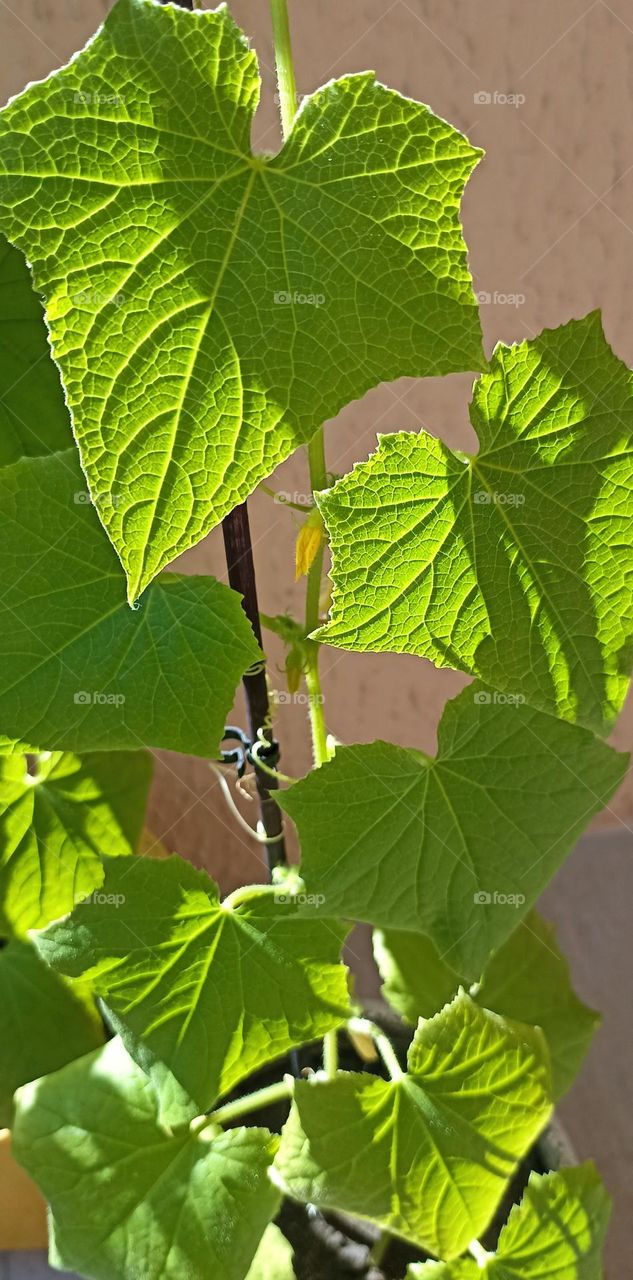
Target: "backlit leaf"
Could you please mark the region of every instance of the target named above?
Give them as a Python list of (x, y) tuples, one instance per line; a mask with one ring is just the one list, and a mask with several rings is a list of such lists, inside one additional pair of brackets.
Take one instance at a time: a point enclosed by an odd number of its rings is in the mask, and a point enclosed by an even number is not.
[(215, 755), (241, 675), (261, 656), (237, 594), (211, 578), (163, 574), (135, 611), (128, 607), (121, 567), (91, 507), (75, 450), (37, 458), (26, 458), (0, 470), (0, 726), (3, 735), (43, 748), (76, 751), (131, 749), (146, 745), (201, 755)]
[(26, 757), (15, 755), (0, 758), (0, 931), (22, 935), (32, 928), (39, 928), (68, 912), (103, 882), (103, 866), (99, 855), (129, 855), (135, 851), (142, 829), (152, 770), (151, 758), (143, 752), (111, 753), (76, 756), (58, 753), (39, 756), (34, 772), (28, 773)]
[(507, 1022), (483, 1010), (463, 994), (433, 1019), (419, 1027), (409, 1052), (407, 1075), (388, 1081), (366, 1074), (342, 1073), (332, 1080), (320, 1078), (296, 1083), (293, 1109), (285, 1127), (275, 1166), (281, 1187), (296, 1199), (364, 1217), (432, 1252), (449, 1258), (458, 1255), (488, 1224), (518, 1159), (527, 1151), (550, 1114), (547, 1050), (540, 1034)]
[(346, 930), (330, 921), (305, 921), (289, 897), (277, 903), (274, 887), (252, 886), (220, 902), (214, 882), (177, 856), (163, 861), (118, 858), (108, 861), (102, 892), (111, 900), (94, 902), (36, 936), (36, 944), (45, 961), (63, 974), (88, 977), (126, 1040), (129, 1050), (162, 1088), (165, 1066), (201, 1110), (262, 1064), (284, 1054), (291, 1046), (312, 1040), (342, 1023), (349, 1014), (345, 967), (337, 961)]
[(320, 640), (346, 649), (416, 653), (444, 666), (472, 673), (511, 698), (523, 697), (533, 706), (605, 733), (623, 704), (633, 661), (633, 378), (606, 343), (597, 312), (514, 347), (498, 346), (489, 372), (475, 384), (471, 418), (481, 445), (475, 458), (452, 452), (431, 435), (402, 433), (381, 437), (378, 451), (318, 499), (332, 540), (334, 592), (331, 619), (318, 633)]
[(482, 368), (480, 330), (459, 219), (462, 191), (480, 153), (429, 109), (381, 86), (370, 72), (333, 81), (304, 102), (285, 148), (275, 157), (252, 155), (249, 134), (259, 92), (258, 61), (226, 10), (190, 13), (146, 0), (118, 0), (97, 35), (70, 64), (14, 99), (0, 117), (0, 225), (27, 255), (46, 305), (53, 349), (60, 366), (83, 463), (100, 516), (125, 566), (132, 601), (168, 562), (203, 536), (327, 418), (382, 379)]
[(128, 1056), (117, 1038), (101, 1050), (19, 1090), (16, 1100), (14, 1153), (46, 1196), (51, 1208), (51, 1261), (56, 1268), (75, 1270), (92, 1280), (180, 1280), (244, 1280), (266, 1226), (277, 1211), (279, 1196), (268, 1175), (278, 1139), (262, 1128), (238, 1128), (227, 1131), (191, 1132), (187, 1127), (171, 1134), (159, 1126), (154, 1090), (146, 1076)]
[(479, 979), (491, 953), (505, 941), (537, 899), (593, 814), (601, 809), (624, 776), (628, 761), (586, 731), (520, 704), (501, 704), (492, 692), (474, 684), (447, 704), (438, 731), (438, 753), (435, 761), (416, 751), (381, 742), (337, 748), (335, 759), (278, 795), (279, 804), (297, 823), (302, 849), (302, 873), (308, 895), (321, 895), (320, 913), (355, 918), (378, 926), (429, 934), (444, 960), (470, 982)]
[(592, 1163), (573, 1168), (568, 1168), (542, 1176), (532, 1173), (521, 1203), (512, 1209), (507, 1225), (502, 1230), (496, 1254), (491, 1254), (482, 1268), (473, 1260), (464, 1259), (450, 1263), (430, 1263), (409, 1267), (406, 1280), (554, 1280), (602, 1280), (603, 1272), (601, 1257), (603, 1241), (610, 1215), (610, 1201)]

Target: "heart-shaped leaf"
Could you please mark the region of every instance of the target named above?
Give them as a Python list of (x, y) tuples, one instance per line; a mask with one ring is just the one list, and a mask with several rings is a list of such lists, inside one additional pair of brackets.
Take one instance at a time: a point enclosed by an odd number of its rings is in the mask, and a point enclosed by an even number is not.
[(551, 879), (591, 816), (602, 808), (624, 776), (628, 761), (585, 730), (540, 713), (522, 703), (510, 703), (476, 683), (447, 704), (438, 731), (438, 754), (435, 761), (416, 751), (381, 742), (338, 748), (334, 759), (278, 795), (279, 804), (296, 821), (302, 846), (302, 873), (309, 896), (320, 895), (320, 914), (350, 917), (384, 927), (429, 934), (443, 959), (470, 981), (478, 980), (492, 952), (507, 939)]
[(603, 1280), (602, 1246), (610, 1215), (610, 1200), (593, 1165), (588, 1163), (576, 1168), (568, 1168), (544, 1176), (532, 1173), (521, 1203), (512, 1209), (508, 1222), (501, 1233), (496, 1254), (489, 1254), (480, 1266), (475, 1260), (464, 1259), (449, 1263), (432, 1262), (409, 1267), (406, 1280), (554, 1280)]
[(128, 607), (122, 570), (90, 503), (75, 450), (26, 459), (0, 469), (0, 729), (8, 737), (37, 747), (81, 752), (154, 746), (199, 755), (215, 755), (240, 677), (261, 655), (237, 594), (211, 578), (164, 574), (152, 587), (137, 610)]
[(456, 1256), (487, 1226), (518, 1160), (534, 1141), (550, 1113), (548, 1057), (541, 1034), (509, 1023), (479, 1008), (464, 993), (431, 1021), (421, 1024), (410, 1049), (406, 1075), (388, 1081), (366, 1074), (342, 1073), (333, 1079), (296, 1082), (293, 1109), (285, 1127), (275, 1166), (280, 1184), (294, 1198), (320, 1206), (359, 1215), (429, 1251), (450, 1258)]
[(44, 295), (54, 354), (60, 367), (83, 464), (99, 515), (126, 568), (131, 601), (177, 553), (195, 543), (329, 417), (382, 379), (482, 368), (480, 329), (459, 220), (462, 189), (480, 154), (459, 133), (424, 107), (382, 87), (367, 73), (332, 82), (303, 104), (288, 142), (275, 158), (253, 155), (248, 137), (259, 92), (257, 60), (226, 10), (189, 13), (148, 0), (118, 0), (97, 35), (69, 65), (13, 100), (0, 116), (0, 224), (31, 262), (37, 287)]
[(34, 772), (29, 774), (26, 757), (15, 754), (0, 759), (0, 930), (19, 935), (68, 913), (103, 882), (103, 866), (99, 855), (128, 855), (135, 851), (141, 833), (152, 772), (151, 758), (143, 752), (113, 753), (87, 755), (83, 758), (57, 753), (39, 757)]
[[(512, 1020), (541, 1027), (545, 1034), (552, 1061), (552, 1088), (555, 1101), (570, 1087), (587, 1052), (601, 1017), (576, 997), (571, 985), (568, 965), (557, 946), (553, 928), (532, 911), (489, 962), (481, 979), (471, 993), (480, 1005)], [(464, 981), (439, 954), (430, 938), (410, 932), (389, 930), (374, 932), (374, 951), (377, 964), (384, 980), (383, 995), (406, 1021), (415, 1026), (419, 1018), (432, 1016), (452, 998)]]
[(306, 922), (290, 898), (271, 887), (256, 886), (241, 890), (221, 903), (213, 880), (178, 857), (160, 861), (136, 857), (109, 859), (100, 898), (36, 936), (36, 944), (45, 961), (64, 975), (89, 977), (132, 1053), (162, 1088), (165, 1066), (199, 1109), (208, 1109), (219, 1096), (264, 1063), (284, 1054), (291, 1046), (315, 1039), (341, 1024), (350, 1015), (345, 970), (338, 957), (347, 930), (329, 921)]
[(513, 347), (497, 347), (490, 371), (476, 383), (470, 416), (480, 439), (480, 452), (473, 458), (454, 453), (430, 435), (402, 433), (381, 437), (378, 451), (318, 499), (332, 541), (334, 593), (331, 620), (317, 632), (320, 640), (346, 649), (416, 653), (437, 664), (470, 672), (507, 695), (601, 732), (608, 731), (624, 701), (633, 662), (633, 377), (605, 342), (598, 313)]
[(265, 1229), (278, 1208), (279, 1195), (268, 1174), (278, 1139), (262, 1128), (235, 1128), (227, 1132), (185, 1128), (170, 1134), (159, 1125), (156, 1097), (149, 1081), (115, 1038), (99, 1051), (18, 1091), (13, 1145), (17, 1157), (48, 1199), (51, 1213), (51, 1262), (58, 1269), (71, 1269), (92, 1280), (210, 1280), (244, 1280)]

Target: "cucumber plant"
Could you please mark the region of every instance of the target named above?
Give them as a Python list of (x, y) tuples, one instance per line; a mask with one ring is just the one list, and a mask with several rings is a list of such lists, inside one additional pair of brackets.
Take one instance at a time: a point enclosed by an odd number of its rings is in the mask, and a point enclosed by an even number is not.
[[(485, 357), (460, 220), (460, 198), (481, 153), (431, 110), (359, 74), (336, 79), (297, 105), (286, 0), (271, 0), (284, 144), (275, 156), (253, 153), (249, 137), (260, 84), (256, 57), (225, 7), (209, 11), (146, 0), (116, 0), (102, 28), (68, 65), (15, 97), (0, 115), (1, 436), (0, 890), (2, 1019), (0, 1102), (15, 1152), (50, 1204), (52, 1263), (98, 1280), (293, 1275), (292, 1251), (274, 1223), (282, 1198), (367, 1219), (374, 1226), (376, 1267), (393, 1235), (410, 1244), (413, 1277), (598, 1280), (610, 1201), (592, 1164), (531, 1177), (491, 1253), (480, 1243), (510, 1184), (585, 1057), (598, 1017), (574, 995), (565, 961), (534, 904), (588, 822), (620, 785), (628, 760), (604, 741), (624, 701), (633, 662), (632, 377), (607, 345), (597, 313)], [(271, 879), (221, 897), (215, 882), (180, 856), (150, 857), (141, 837), (151, 771), (148, 748), (164, 748), (247, 769), (257, 786)], [(341, 746), (328, 735), (318, 660), (322, 644), (349, 650), (415, 654), (475, 678), (444, 710), (435, 758), (385, 742)], [(322, 423), (383, 379), (475, 372), (471, 416), (480, 450), (459, 455), (422, 430), (382, 436), (373, 455), (335, 482), (327, 469)], [(306, 445), (310, 482), (297, 544), (296, 572), (307, 579), (305, 617), (259, 615), (246, 499), (298, 447)], [(278, 771), (261, 627), (284, 644), (290, 694), (305, 686), (315, 768), (298, 781)], [(353, 921), (371, 924), (384, 995), (411, 1029), (407, 1060), (354, 1000), (340, 951)], [(222, 524), (230, 585), (167, 570), (174, 558)], [(250, 725), (239, 731), (225, 721), (243, 679)], [(298, 869), (285, 856), (283, 821), (295, 821), (303, 853)], [(332, 608), (323, 603), (325, 541), (332, 551)], [(322, 1041), (322, 1068), (307, 1070), (301, 1049)], [(275, 1105), (286, 1109), (280, 1132), (257, 1122)], [(248, 1083), (264, 1067), (274, 1083)]]

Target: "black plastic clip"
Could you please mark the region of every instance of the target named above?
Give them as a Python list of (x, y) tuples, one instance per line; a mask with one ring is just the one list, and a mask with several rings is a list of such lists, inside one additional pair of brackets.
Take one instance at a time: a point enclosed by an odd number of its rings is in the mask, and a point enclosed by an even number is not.
[(232, 749), (221, 750), (220, 754), (222, 763), (227, 764), (235, 764), (238, 778), (243, 778), (246, 769), (252, 744), (247, 734), (240, 727), (227, 725), (224, 730), (222, 741), (234, 741), (240, 744)]
[(236, 741), (237, 746), (220, 752), (222, 764), (235, 764), (238, 778), (243, 778), (248, 763), (256, 770), (261, 761), (271, 769), (275, 769), (279, 763), (280, 755), (280, 747), (278, 742), (274, 739), (270, 742), (260, 739), (257, 745), (257, 752), (253, 753), (253, 744), (245, 731), (238, 727), (227, 725), (224, 730), (222, 741)]

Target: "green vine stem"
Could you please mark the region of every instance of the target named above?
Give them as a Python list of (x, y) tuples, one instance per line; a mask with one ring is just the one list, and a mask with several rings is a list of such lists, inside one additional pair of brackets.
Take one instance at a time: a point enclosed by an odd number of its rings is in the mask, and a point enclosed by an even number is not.
[(293, 1090), (293, 1079), (288, 1076), (281, 1082), (261, 1089), (234, 1100), (205, 1115), (193, 1128), (196, 1133), (203, 1131), (207, 1126), (214, 1125), (221, 1126), (250, 1113), (281, 1101), (289, 1100), (292, 1096)]
[(297, 108), (297, 97), (287, 4), (287, 0), (270, 0), (273, 34), (282, 128), (284, 140), (289, 136)]
[[(288, 12), (287, 0), (270, 0), (280, 109), (283, 136), (286, 140), (292, 127), (297, 107), (297, 97)], [(319, 644), (309, 640), (305, 645), (306, 661), (306, 680), (314, 762), (317, 767), (329, 760), (323, 700), (319, 671)], [(321, 544), (307, 575), (306, 612), (306, 632), (308, 636), (318, 625), (324, 548)], [(323, 428), (319, 427), (307, 449), (311, 489), (313, 493), (327, 486)]]
[(383, 1260), (393, 1237), (389, 1233), (383, 1230), (378, 1237), (369, 1255), (372, 1262), (378, 1266)]
[(468, 1246), (468, 1250), (481, 1269), (485, 1268), (487, 1263), (494, 1255), (484, 1249), (482, 1245), (476, 1240), (472, 1240)]
[(367, 1019), (359, 1018), (352, 1018), (348, 1022), (349, 1029), (358, 1033), (371, 1036), (382, 1059), (391, 1080), (397, 1080), (402, 1079), (404, 1073), (399, 1063), (394, 1049), (388, 1037), (378, 1025)]
[(326, 1033), (323, 1042), (323, 1067), (329, 1079), (333, 1079), (337, 1075), (339, 1061), (338, 1046), (338, 1039), (337, 1030)]

